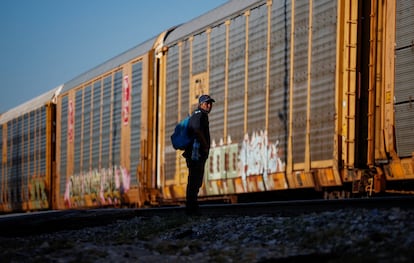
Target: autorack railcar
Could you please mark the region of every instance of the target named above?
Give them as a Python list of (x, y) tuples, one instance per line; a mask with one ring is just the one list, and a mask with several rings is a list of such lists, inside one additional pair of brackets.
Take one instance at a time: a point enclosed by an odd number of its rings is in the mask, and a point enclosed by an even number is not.
[(412, 14), (414, 7), (413, 1), (333, 1), (329, 0), (307, 1), (229, 1), (225, 5), (179, 27), (166, 36), (162, 59), (164, 67), (160, 69), (165, 79), (160, 85), (159, 105), (163, 105), (158, 133), (161, 143), (159, 170), (165, 199), (185, 198), (186, 174), (185, 160), (169, 145), (169, 135), (173, 132), (174, 124), (192, 111), (200, 94), (208, 93), (217, 100), (209, 117), (213, 142), (201, 196), (207, 197), (292, 189), (312, 189), (331, 197), (346, 197), (356, 194), (368, 195), (395, 190), (390, 182), (402, 180), (405, 184), (414, 179), (413, 166), (413, 109), (412, 105), (414, 61), (413, 54), (414, 20)]
[(153, 192), (155, 186), (152, 161), (156, 156), (154, 141), (156, 123), (154, 117), (155, 105), (153, 78), (154, 48), (157, 44), (157, 38), (153, 38), (104, 63), (66, 83), (58, 99), (57, 110), (58, 127), (57, 132), (57, 169), (56, 180), (60, 183), (54, 188), (60, 209), (81, 207), (114, 206), (126, 205), (139, 206), (156, 202), (157, 194)]
[(59, 86), (41, 95), (6, 112), (0, 116), (0, 147), (1, 151), (0, 160), (1, 165), (0, 174), (0, 212), (5, 212), (39, 210), (52, 209), (55, 201), (52, 196), (53, 182), (53, 177), (55, 169), (55, 131), (56, 127), (55, 118), (55, 113), (56, 99), (63, 86)]
[[(130, 205), (136, 207), (182, 202), (185, 198), (187, 168), (181, 152), (173, 149), (169, 139), (175, 125), (195, 108), (199, 95), (207, 93), (216, 99), (210, 118), (212, 145), (199, 199), (229, 199), (236, 202), (238, 196), (259, 193), (279, 194), (286, 193), (294, 198), (302, 190), (334, 198), (395, 192), (412, 193), (414, 178), (414, 131), (413, 104), (414, 58), (413, 54), (414, 20), (414, 2), (409, 0), (336, 0), (301, 1), (289, 0), (233, 0), (184, 24), (174, 27), (67, 82), (59, 93), (53, 93), (58, 100), (38, 106), (52, 105), (46, 114), (45, 129), (52, 132), (25, 132), (22, 140), (14, 134), (42, 122), (32, 121), (32, 114), (19, 111), (10, 120), (8, 112), (1, 116), (1, 210), (6, 211)], [(46, 150), (47, 163), (40, 176), (45, 183), (31, 183), (25, 171), (42, 167), (35, 162), (39, 159), (25, 154), (28, 149), (39, 156)], [(27, 200), (38, 200), (40, 196), (48, 196), (44, 206)], [(45, 135), (45, 139), (34, 139)]]

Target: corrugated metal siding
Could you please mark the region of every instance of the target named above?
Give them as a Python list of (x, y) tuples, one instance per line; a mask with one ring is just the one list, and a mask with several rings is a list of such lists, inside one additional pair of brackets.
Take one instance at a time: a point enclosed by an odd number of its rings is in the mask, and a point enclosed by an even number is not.
[[(214, 91), (214, 97), (217, 102), (213, 107), (214, 115), (210, 115), (209, 120), (212, 128), (211, 133), (211, 138), (216, 141), (222, 137), (223, 131), (224, 108), (223, 101), (225, 97), (224, 92), (225, 82), (224, 84), (225, 75), (226, 45), (226, 26), (223, 24), (219, 25), (219, 26), (212, 28), (210, 36), (210, 58), (209, 81), (209, 89)], [(234, 94), (230, 94), (230, 97), (236, 98)]]
[[(102, 109), (102, 115), (101, 122), (102, 120), (101, 128), (102, 126), (101, 139), (101, 168), (109, 168), (113, 166), (110, 162), (110, 148), (111, 140), (110, 142), (111, 122), (111, 113), (112, 103), (111, 99), (112, 95), (112, 75), (107, 77), (103, 81), (103, 86)], [(120, 121), (122, 120), (117, 120)]]
[[(7, 161), (5, 169), (3, 171), (3, 177), (7, 185), (8, 192), (6, 193), (8, 202), (15, 204), (25, 201), (29, 201), (29, 183), (34, 184), (33, 180), (37, 180), (46, 176), (47, 163), (46, 148), (46, 126), (47, 112), (45, 106), (8, 121), (7, 130)], [(40, 193), (37, 197), (31, 192), (33, 199), (37, 200), (41, 198)]]
[(141, 111), (142, 103), (142, 84), (143, 86), (142, 77), (142, 61), (133, 64), (132, 67), (131, 92), (131, 144), (130, 152), (131, 170), (131, 184), (136, 186), (137, 180), (137, 168), (140, 164), (141, 134), (141, 127), (142, 109)]
[(248, 122), (247, 132), (251, 133), (265, 128), (265, 124), (266, 114), (264, 104), (266, 100), (266, 76), (267, 54), (267, 22), (268, 18), (267, 13), (267, 5), (263, 5), (252, 10), (251, 11), (249, 19), (248, 68), (248, 103), (247, 124)]
[(100, 140), (97, 138), (100, 138), (101, 126), (101, 120), (100, 118), (102, 106), (101, 104), (102, 90), (101, 80), (97, 81), (93, 84), (93, 97), (92, 102), (93, 100), (92, 111), (92, 128), (93, 126), (92, 135), (92, 167), (96, 168), (99, 167), (100, 153)]
[(121, 135), (122, 113), (122, 99), (123, 89), (122, 87), (123, 75), (122, 71), (119, 71), (114, 74), (113, 103), (112, 129), (112, 166), (119, 166), (121, 163)]
[[(400, 50), (396, 50), (396, 54), (395, 59), (396, 57), (395, 70), (395, 103), (402, 103), (414, 100), (414, 73), (413, 75), (414, 69), (414, 47), (405, 48)], [(414, 28), (414, 22), (412, 26)], [(414, 35), (413, 38), (414, 41)]]
[[(244, 110), (245, 102), (244, 104), (245, 90), (245, 73), (246, 31), (246, 16), (241, 15), (231, 20), (229, 36), (229, 56), (228, 87), (228, 121), (227, 125), (228, 133), (231, 137), (233, 142), (239, 142), (243, 141), (244, 135)], [(222, 128), (218, 130), (219, 134), (214, 137), (219, 137), (223, 132), (223, 127), (219, 127)], [(221, 110), (213, 109), (215, 112), (211, 115), (220, 114)], [(213, 92), (216, 87), (212, 87)], [(223, 104), (223, 102), (219, 102), (219, 104)], [(224, 71), (223, 76), (224, 78)]]
[(29, 161), (28, 173), (35, 173), (36, 169), (35, 160), (35, 150), (36, 140), (34, 139), (36, 135), (34, 134), (36, 134), (35, 129), (36, 131), (36, 127), (35, 112), (33, 111), (29, 113), (30, 122), (29, 129), (29, 137), (31, 138), (29, 141), (29, 152), (30, 154), (28, 155)]
[(81, 164), (81, 154), (82, 146), (81, 142), (82, 138), (82, 117), (83, 113), (82, 96), (83, 90), (81, 89), (76, 92), (75, 98), (75, 102), (74, 107), (75, 107), (74, 120), (74, 168), (74, 174), (78, 174), (82, 171), (83, 171)]
[[(105, 191), (113, 190), (117, 187), (113, 183), (121, 165), (121, 146), (123, 78), (123, 68), (97, 80), (92, 84), (79, 87), (71, 93), (62, 95), (61, 103), (62, 107), (60, 111), (61, 128), (60, 133), (60, 148), (58, 152), (60, 159), (60, 193), (65, 195), (65, 201), (70, 202), (70, 195), (74, 196), (78, 205), (85, 205), (82, 200), (76, 199), (81, 196), (91, 194), (95, 196), (99, 194), (101, 182), (105, 184)], [(67, 120), (71, 121), (70, 103), (73, 103), (74, 110), (73, 115), (73, 129), (69, 125)], [(67, 145), (73, 146), (73, 153), (70, 149)]]
[(413, 44), (414, 36), (414, 1), (410, 0), (396, 0), (397, 8), (396, 27), (396, 48), (398, 49), (409, 46)]
[(59, 148), (60, 156), (60, 163), (57, 165), (60, 165), (60, 181), (59, 183), (60, 191), (59, 195), (62, 196), (64, 195), (66, 188), (67, 167), (68, 163), (67, 156), (68, 158), (67, 149), (68, 130), (69, 100), (69, 96), (65, 96), (61, 98), (61, 102), (60, 131), (60, 150)]
[(14, 190), (15, 184), (14, 179), (12, 175), (14, 174), (15, 167), (13, 164), (14, 151), (15, 151), (13, 147), (13, 137), (14, 133), (13, 132), (14, 126), (12, 122), (7, 126), (8, 131), (7, 132), (8, 136), (7, 145), (8, 152), (7, 150), (7, 170), (6, 174), (7, 190), (8, 188), (7, 195), (7, 200), (10, 202), (16, 202), (14, 193), (15, 189)]
[(336, 15), (337, 1), (323, 0), (325, 1), (314, 1), (313, 10), (312, 41), (311, 103), (311, 112), (310, 149), (312, 161), (324, 160), (328, 160), (332, 159), (335, 122), (334, 118), (335, 114), (335, 77), (336, 55)]
[[(29, 152), (30, 132), (27, 132), (27, 127), (29, 127), (31, 119), (30, 120), (29, 114), (24, 114), (22, 118), (23, 118), (23, 127), (26, 127), (26, 132), (23, 132), (23, 153), (25, 153)], [(29, 189), (25, 189), (23, 192), (23, 200), (29, 200)], [(22, 165), (22, 171), (28, 171), (29, 167), (29, 164), (26, 160)], [(27, 174), (25, 174), (21, 177), (23, 177), (22, 181), (26, 183), (29, 175)], [(27, 160), (27, 158), (23, 157), (23, 161), (25, 159)]]
[(293, 98), (293, 128), (292, 132), (293, 160), (294, 163), (299, 163), (304, 162), (305, 152), (306, 127), (307, 99), (307, 84), (308, 64), (307, 66), (308, 58), (308, 36), (309, 4), (307, 1), (296, 1), (295, 10), (295, 21), (294, 64), (294, 75)]
[(395, 106), (395, 115), (396, 119), (395, 123), (396, 127), (396, 137), (397, 151), (400, 157), (411, 157), (414, 147), (414, 117), (413, 119), (414, 113), (414, 102), (410, 103), (406, 103)]
[(396, 136), (397, 152), (400, 157), (411, 157), (414, 147), (414, 90), (413, 84), (414, 82), (414, 75), (411, 73), (414, 72), (414, 47), (412, 46), (414, 42), (414, 2), (410, 0), (398, 0), (397, 5), (396, 32), (396, 42), (395, 83), (395, 116)]
[(271, 38), (270, 87), (269, 99), (270, 103), (269, 120), (269, 129), (268, 134), (269, 138), (269, 142), (276, 143), (278, 146), (286, 151), (287, 146), (289, 106), (288, 108), (289, 96), (289, 71), (290, 45), (291, 11), (290, 1), (275, 1), (272, 6)]
[(193, 75), (196, 74), (201, 73), (206, 71), (207, 67), (206, 59), (207, 49), (207, 34), (204, 32), (200, 34), (195, 36), (194, 35), (193, 46), (193, 60), (192, 71)]
[[(177, 44), (169, 49), (167, 57), (167, 74), (166, 93), (167, 95), (165, 113), (165, 139), (167, 146), (165, 150), (165, 179), (169, 180), (174, 178), (175, 170), (175, 162), (176, 152), (172, 147), (170, 141), (170, 137), (174, 130), (175, 126), (180, 120), (177, 116), (177, 110), (178, 112), (177, 103), (179, 100), (179, 86), (178, 88), (179, 82), (179, 49)], [(186, 107), (184, 103), (180, 107)]]
[[(47, 133), (46, 135), (47, 117), (46, 107), (43, 107), (38, 110), (37, 122), (38, 128), (38, 135), (40, 138), (38, 142), (39, 142), (40, 146), (38, 146), (39, 148), (39, 155), (40, 159), (39, 163), (38, 174), (42, 176), (45, 176), (47, 167), (46, 147), (47, 138), (46, 140)], [(50, 145), (47, 146), (50, 147)]]
[(190, 95), (189, 90), (190, 92), (190, 44), (191, 44), (189, 40), (186, 40), (182, 42), (181, 61), (181, 95), (181, 102), (182, 104), (181, 111), (180, 115), (182, 116), (181, 119), (189, 114), (189, 109), (188, 107), (190, 99), (189, 97)]
[(90, 148), (91, 142), (93, 137), (91, 137), (91, 128), (92, 124), (91, 117), (91, 108), (92, 104), (91, 99), (91, 94), (92, 88), (90, 84), (89, 86), (85, 87), (84, 92), (83, 105), (84, 103), (83, 112), (84, 112), (83, 117), (83, 132), (82, 145), (83, 147), (82, 170), (89, 170), (90, 168), (90, 164), (91, 154), (90, 155), (91, 146)]
[[(234, 11), (232, 16), (223, 17), (221, 21), (217, 16), (215, 26), (210, 27), (210, 46), (205, 47), (210, 51), (209, 92), (216, 100), (210, 118), (211, 138), (219, 145), (224, 133), (231, 137), (231, 141), (237, 148), (238, 162), (248, 166), (250, 175), (276, 171), (269, 163), (277, 161), (278, 171), (283, 171), (286, 158), (283, 154), (287, 147), (290, 93), (289, 72), (291, 68), (290, 56), (291, 24), (291, 1), (273, 1), (271, 8), (269, 87), (266, 87), (268, 53), (267, 46), (268, 7), (265, 1), (258, 1), (251, 5), (250, 12)], [(310, 109), (310, 139), (311, 161), (331, 160), (333, 153), (335, 96), (336, 38), (336, 2), (327, 1), (317, 2), (313, 5), (312, 45), (309, 45), (309, 1), (297, 1), (295, 8), (295, 30), (293, 96), (292, 115), (293, 119), (292, 142), (293, 161), (296, 165), (305, 161), (307, 121), (307, 110)], [(187, 32), (181, 43), (181, 50), (174, 42), (168, 51), (167, 64), (167, 82), (166, 95), (172, 99), (167, 99), (166, 114), (166, 138), (167, 142), (177, 121), (177, 115), (182, 118), (188, 107), (188, 80), (192, 77), (187, 64), (188, 56), (192, 56), (194, 67), (204, 63), (197, 49), (202, 44), (194, 41), (193, 54), (189, 54), (190, 48), (187, 42), (192, 32)], [(174, 179), (176, 156), (174, 149), (166, 147), (166, 179)], [(244, 142), (261, 153), (251, 154), (250, 158), (260, 158), (253, 160), (242, 160), (241, 149)], [(223, 166), (209, 163), (209, 171), (221, 178), (229, 171), (222, 171)], [(217, 162), (222, 161), (225, 147), (218, 147), (213, 150)], [(178, 113), (174, 103), (180, 97), (182, 108)], [(308, 74), (308, 54), (312, 55), (311, 64), (312, 74)], [(200, 34), (201, 27), (194, 25), (196, 33)], [(308, 87), (310, 91), (310, 105), (308, 105)], [(266, 98), (266, 88), (269, 88), (269, 98)], [(166, 42), (172, 41), (173, 32)], [(238, 176), (242, 175), (244, 171), (239, 171)], [(194, 72), (202, 73), (198, 68)], [(179, 77), (181, 86), (177, 86)], [(266, 151), (259, 145), (265, 145)], [(228, 28), (228, 39), (225, 38)], [(310, 54), (308, 48), (313, 47)], [(311, 76), (310, 87), (308, 80)], [(265, 106), (269, 107), (268, 113)]]
[(414, 100), (414, 90), (413, 86), (414, 80), (414, 62), (414, 47), (412, 46), (414, 43), (414, 2), (411, 0), (397, 0), (396, 35), (396, 63), (395, 103), (402, 103), (410, 100)]

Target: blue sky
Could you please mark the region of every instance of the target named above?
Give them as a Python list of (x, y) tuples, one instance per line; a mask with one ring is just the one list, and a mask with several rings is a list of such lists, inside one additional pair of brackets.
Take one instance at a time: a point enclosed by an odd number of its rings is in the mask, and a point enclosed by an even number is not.
[(119, 54), (171, 27), (188, 21), (226, 2), (227, 0), (113, 0), (0, 0), (0, 85), (1, 89), (0, 104), (0, 113), (15, 107), (52, 89), (72, 79), (82, 73)]

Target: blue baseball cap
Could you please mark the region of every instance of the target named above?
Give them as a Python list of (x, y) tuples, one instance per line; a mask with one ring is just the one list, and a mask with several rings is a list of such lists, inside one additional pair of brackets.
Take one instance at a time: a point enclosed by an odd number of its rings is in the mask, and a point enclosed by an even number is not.
[(214, 104), (215, 100), (208, 95), (204, 94), (205, 95), (201, 95), (199, 98), (199, 104), (203, 103), (204, 102), (213, 102)]

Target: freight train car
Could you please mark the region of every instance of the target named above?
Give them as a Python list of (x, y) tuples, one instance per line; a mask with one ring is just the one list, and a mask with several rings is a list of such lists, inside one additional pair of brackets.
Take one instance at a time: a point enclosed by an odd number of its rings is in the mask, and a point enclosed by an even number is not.
[(58, 99), (57, 110), (58, 127), (57, 132), (57, 163), (56, 184), (53, 190), (58, 201), (57, 207), (60, 209), (82, 207), (111, 206), (128, 205), (141, 206), (145, 203), (155, 202), (157, 194), (151, 189), (155, 189), (152, 161), (156, 156), (153, 141), (155, 126), (154, 119), (152, 115), (155, 111), (153, 78), (154, 48), (157, 44), (157, 39), (153, 38), (104, 63), (66, 83)]
[(238, 197), (264, 193), (277, 197), (281, 192), (293, 199), (300, 193), (324, 195), (328, 198), (396, 192), (412, 193), (414, 188), (414, 99), (414, 39), (414, 2), (409, 0), (317, 0), (304, 1), (286, 0), (232, 0), (200, 17), (168, 30), (88, 71), (50, 92), (0, 116), (1, 170), (0, 211), (8, 211), (115, 206), (141, 206), (183, 202), (188, 172), (181, 152), (173, 149), (170, 138), (176, 123), (193, 111), (201, 94), (209, 93), (216, 100), (210, 118), (212, 145), (200, 194), (201, 199), (229, 199), (235, 202)]
[(157, 104), (161, 105), (158, 134), (160, 143), (158, 170), (158, 177), (165, 199), (181, 199), (185, 197), (187, 170), (181, 154), (172, 148), (169, 139), (176, 123), (192, 111), (196, 105), (198, 96), (206, 92), (217, 100), (209, 117), (213, 142), (206, 168), (205, 181), (200, 196), (209, 198), (226, 195), (293, 189), (311, 189), (337, 195), (348, 196), (353, 193), (370, 194), (384, 192), (390, 180), (402, 180), (406, 183), (413, 179), (414, 126), (413, 103), (413, 65), (414, 5), (412, 1), (335, 1), (329, 0), (307, 1), (259, 1), (245, 0), (230, 2), (177, 28), (166, 37), (160, 57), (160, 75), (166, 77), (159, 82), (160, 97)]
[(1, 165), (0, 176), (0, 212), (6, 212), (19, 211), (52, 209), (54, 200), (51, 193), (53, 181), (53, 175), (55, 164), (55, 109), (56, 99), (62, 87), (60, 86), (6, 112), (0, 116), (0, 147), (1, 151), (0, 160)]

